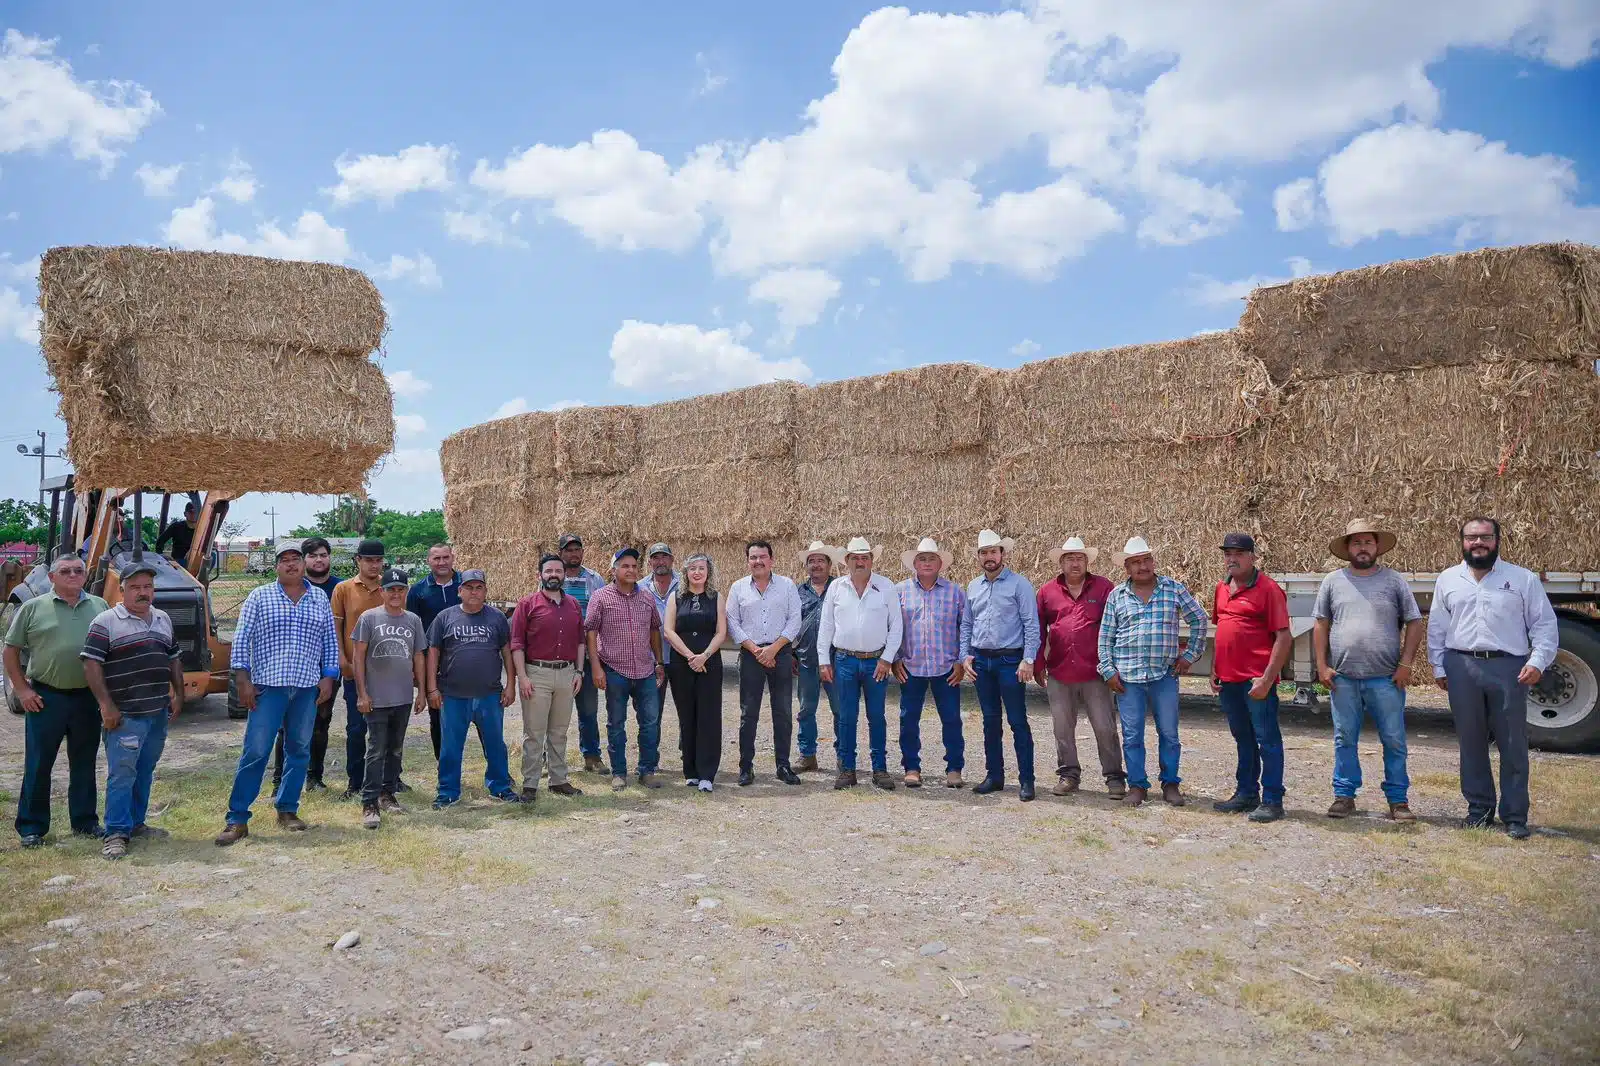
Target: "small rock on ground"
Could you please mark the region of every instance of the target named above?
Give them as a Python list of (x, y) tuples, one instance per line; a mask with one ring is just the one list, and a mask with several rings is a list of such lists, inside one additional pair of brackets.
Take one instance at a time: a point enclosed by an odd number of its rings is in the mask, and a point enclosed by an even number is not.
[(52, 877), (43, 882), (43, 886), (47, 888), (58, 887), (63, 887), (74, 883), (77, 879), (75, 876), (67, 874), (60, 874)]
[(104, 994), (97, 990), (80, 990), (71, 994), (65, 1002), (69, 1006), (87, 1005), (99, 1002), (104, 999)]
[(1005, 1033), (993, 1037), (990, 1042), (997, 1050), (1006, 1051), (1021, 1051), (1032, 1047), (1033, 1041), (1031, 1037), (1026, 1034), (1016, 1033)]
[(446, 1040), (466, 1042), (481, 1040), (488, 1034), (489, 1026), (481, 1024), (475, 1024), (454, 1029), (444, 1035)]
[(84, 919), (80, 916), (70, 916), (46, 922), (46, 928), (70, 931), (81, 925)]
[(926, 957), (931, 957), (944, 953), (948, 950), (948, 946), (943, 942), (931, 942), (922, 946), (919, 950), (920, 955)]
[(350, 930), (340, 936), (333, 946), (334, 950), (339, 951), (347, 950), (359, 944), (361, 940), (361, 934), (359, 930)]

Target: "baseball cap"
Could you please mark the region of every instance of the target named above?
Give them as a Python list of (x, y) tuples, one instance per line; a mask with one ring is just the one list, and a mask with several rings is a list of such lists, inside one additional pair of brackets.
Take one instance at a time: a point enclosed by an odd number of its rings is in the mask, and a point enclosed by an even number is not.
[(577, 534), (571, 533), (562, 533), (558, 539), (558, 550), (563, 550), (570, 546), (583, 546), (583, 541)]
[(274, 553), (274, 559), (276, 560), (286, 553), (291, 551), (299, 554), (303, 554), (303, 541), (299, 539), (290, 539), (286, 540), (280, 540), (277, 544)]
[(1254, 553), (1256, 548), (1252, 535), (1240, 532), (1229, 532), (1223, 539), (1221, 550), (1236, 550)]
[(620, 561), (623, 557), (631, 556), (636, 560), (640, 560), (640, 554), (637, 548), (626, 546), (617, 550), (613, 556), (613, 563)]
[(409, 586), (409, 580), (403, 572), (394, 568), (389, 568), (383, 572), (381, 580), (381, 587), (385, 589), (398, 586), (403, 587)]
[(153, 577), (158, 574), (158, 570), (154, 563), (142, 560), (130, 562), (121, 567), (118, 572), (119, 580), (125, 581), (138, 574), (148, 574)]
[(665, 542), (657, 542), (649, 546), (648, 550), (645, 554), (647, 558), (659, 554), (664, 554), (670, 557), (674, 554), (671, 549)]
[(460, 580), (463, 585), (467, 583), (475, 581), (486, 584), (487, 580), (485, 571), (481, 569), (469, 569), (461, 573)]
[(356, 557), (372, 557), (381, 558), (386, 554), (384, 545), (381, 540), (367, 538), (360, 541), (355, 553)]

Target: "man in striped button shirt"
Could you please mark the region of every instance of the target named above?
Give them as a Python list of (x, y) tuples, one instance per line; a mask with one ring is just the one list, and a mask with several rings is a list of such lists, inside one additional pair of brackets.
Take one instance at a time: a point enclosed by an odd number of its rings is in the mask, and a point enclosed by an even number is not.
[(931, 691), (940, 722), (946, 765), (945, 787), (963, 788), (964, 740), (962, 729), (960, 685), (965, 673), (960, 656), (960, 624), (966, 605), (966, 591), (943, 576), (954, 558), (932, 538), (923, 538), (914, 550), (902, 553), (902, 562), (915, 576), (897, 585), (903, 616), (903, 635), (900, 658), (893, 668), (900, 687), (900, 744), (905, 785), (912, 788), (921, 786), (921, 718), (927, 695)]
[[(1158, 755), (1163, 799), (1178, 807), (1185, 804), (1179, 788), (1178, 676), (1187, 674), (1204, 649), (1210, 619), (1204, 607), (1179, 581), (1156, 573), (1153, 552), (1142, 536), (1129, 539), (1119, 558), (1129, 579), (1112, 591), (1103, 612), (1098, 646), (1099, 672), (1117, 696), (1128, 785), (1124, 803), (1137, 807), (1147, 799), (1150, 783), (1146, 771), (1144, 739), (1146, 707), (1155, 718), (1159, 740)], [(1180, 653), (1179, 619), (1189, 624), (1188, 644)]]

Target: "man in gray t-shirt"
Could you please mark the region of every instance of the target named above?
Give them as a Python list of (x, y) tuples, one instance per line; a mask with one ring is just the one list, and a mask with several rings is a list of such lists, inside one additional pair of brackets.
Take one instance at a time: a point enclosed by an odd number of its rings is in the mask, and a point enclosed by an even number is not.
[(362, 790), (364, 825), (371, 830), (379, 827), (382, 809), (400, 810), (395, 797), (401, 770), (401, 755), (409, 717), (423, 710), (427, 635), (419, 617), (404, 608), (410, 585), (404, 573), (390, 568), (381, 577), (381, 605), (361, 613), (351, 634), (353, 669), (358, 708), (369, 730)]
[(1394, 821), (1414, 821), (1407, 803), (1409, 783), (1404, 719), (1405, 689), (1410, 684), (1412, 663), (1425, 631), (1421, 612), (1405, 578), (1378, 561), (1398, 543), (1394, 535), (1358, 518), (1330, 543), (1329, 552), (1351, 564), (1324, 577), (1314, 604), (1313, 648), (1320, 682), (1328, 687), (1334, 723), (1335, 754), (1333, 776), (1334, 801), (1327, 814), (1338, 819), (1352, 815), (1362, 776), (1357, 747), (1363, 716), (1370, 715), (1377, 727), (1384, 751), (1384, 790)]

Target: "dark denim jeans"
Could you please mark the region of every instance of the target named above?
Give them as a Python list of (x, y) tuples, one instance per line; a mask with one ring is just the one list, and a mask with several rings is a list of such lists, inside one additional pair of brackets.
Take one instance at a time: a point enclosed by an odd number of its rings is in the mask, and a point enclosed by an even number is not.
[(485, 788), (492, 796), (502, 797), (513, 791), (504, 732), (504, 711), (499, 691), (475, 698), (443, 697), (441, 713), (442, 746), (438, 772), (437, 800), (454, 802), (460, 799), (463, 754), (469, 728), (475, 728), (485, 755)]
[(835, 737), (835, 749), (837, 753), (838, 724), (834, 682), (822, 683), (819, 667), (808, 667), (802, 664), (797, 675), (799, 706), (797, 717), (797, 746), (799, 755), (803, 757), (815, 757), (819, 730), (816, 717), (821, 697), (825, 692), (833, 721), (832, 727)]
[(1377, 728), (1382, 746), (1384, 773), (1382, 788), (1388, 803), (1408, 803), (1407, 743), (1404, 718), (1406, 695), (1388, 676), (1360, 679), (1338, 675), (1329, 695), (1334, 726), (1334, 765), (1332, 783), (1335, 797), (1354, 798), (1362, 785), (1362, 773), (1358, 750), (1358, 743), (1364, 715), (1370, 716)]
[(156, 713), (137, 716), (124, 715), (118, 728), (104, 732), (107, 767), (105, 814), (104, 818), (106, 835), (128, 837), (134, 828), (145, 823), (155, 767), (162, 754), (167, 737), (168, 715), (165, 709)]
[(887, 735), (885, 710), (888, 680), (873, 680), (879, 659), (866, 660), (836, 652), (833, 657), (837, 700), (835, 711), (837, 722), (837, 751), (840, 770), (855, 770), (856, 766), (858, 724), (862, 698), (865, 698), (869, 735), (869, 749), (872, 771), (877, 772), (887, 770), (886, 755)]
[(604, 666), (607, 685), (605, 689), (607, 712), (608, 752), (613, 776), (627, 777), (627, 749), (626, 726), (628, 701), (632, 699), (638, 727), (639, 760), (638, 771), (640, 775), (656, 773), (659, 768), (660, 703), (656, 678), (653, 672), (642, 679), (632, 679)]
[(975, 686), (982, 713), (985, 755), (986, 779), (999, 783), (1004, 782), (1004, 737), (1002, 719), (1011, 726), (1020, 782), (1027, 785), (1034, 782), (1034, 744), (1025, 710), (1025, 685), (1017, 678), (1017, 670), (1022, 661), (1022, 655), (988, 655), (974, 652)]
[(961, 772), (964, 768), (964, 740), (961, 713), (961, 687), (948, 684), (945, 675), (937, 677), (921, 677), (910, 674), (900, 690), (900, 724), (899, 741), (902, 753), (902, 766), (907, 771), (920, 771), (921, 732), (920, 724), (927, 694), (931, 691), (940, 722), (947, 772)]
[(599, 691), (593, 680), (593, 664), (586, 661), (582, 683), (574, 701), (578, 727), (580, 753), (586, 757), (599, 757), (601, 751), (598, 719)]
[(348, 786), (351, 791), (360, 793), (363, 787), (366, 758), (368, 726), (366, 719), (360, 712), (357, 689), (354, 678), (343, 680), (343, 694), (346, 707), (346, 750)]
[(51, 773), (62, 743), (66, 743), (69, 768), (68, 812), (73, 830), (92, 831), (99, 825), (96, 765), (102, 725), (95, 699), (87, 688), (72, 690), (54, 689), (35, 683), (33, 687), (45, 703), (41, 711), (25, 714), (23, 725), (25, 747), (23, 776), (15, 823), (18, 836), (45, 835), (51, 827)]
[(1144, 683), (1124, 682), (1125, 691), (1116, 697), (1123, 735), (1123, 750), (1128, 787), (1150, 789), (1150, 781), (1146, 772), (1145, 743), (1145, 721), (1147, 712), (1154, 717), (1158, 734), (1158, 760), (1161, 784), (1178, 784), (1181, 749), (1178, 732), (1179, 710), (1178, 702), (1179, 684), (1174, 674), (1157, 681)]
[(273, 799), (278, 812), (292, 813), (297, 811), (309, 760), (309, 744), (315, 720), (317, 687), (268, 686), (257, 689), (256, 706), (248, 715), (242, 750), (230, 796), (227, 820), (229, 824), (246, 824), (251, 816), (251, 807), (259, 794), (264, 774), (280, 729), (284, 731), (286, 755), (283, 780)]
[(1281, 805), (1284, 797), (1284, 749), (1279, 723), (1279, 703), (1275, 686), (1263, 700), (1250, 699), (1251, 681), (1220, 683), (1220, 700), (1237, 747), (1236, 787), (1238, 794), (1258, 798), (1267, 805)]

